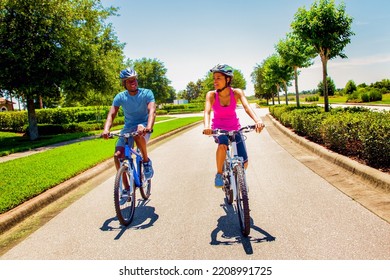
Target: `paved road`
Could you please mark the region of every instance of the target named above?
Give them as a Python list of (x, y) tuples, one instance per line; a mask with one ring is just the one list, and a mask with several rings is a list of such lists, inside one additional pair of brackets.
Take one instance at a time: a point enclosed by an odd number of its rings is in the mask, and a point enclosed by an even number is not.
[[(151, 199), (145, 203), (141, 203), (132, 226), (128, 228), (120, 227), (113, 208), (112, 188), (114, 177), (109, 177), (18, 245), (3, 255), (1, 259), (79, 260), (118, 259), (190, 260), (247, 259), (291, 260), (314, 259), (382, 259), (390, 260), (390, 224), (386, 222), (337, 189), (292, 156), (270, 136), (267, 130), (259, 135), (254, 133), (248, 134), (247, 145), (250, 156), (250, 165), (247, 171), (247, 181), (250, 187), (250, 200), (252, 223), (250, 238), (242, 238), (234, 209), (224, 203), (222, 191), (213, 187), (215, 169), (214, 156), (216, 147), (212, 139), (201, 134), (202, 127), (198, 126), (153, 148), (150, 154), (156, 171)], [(251, 123), (240, 109), (242, 124)], [(259, 111), (260, 116), (266, 111)]]

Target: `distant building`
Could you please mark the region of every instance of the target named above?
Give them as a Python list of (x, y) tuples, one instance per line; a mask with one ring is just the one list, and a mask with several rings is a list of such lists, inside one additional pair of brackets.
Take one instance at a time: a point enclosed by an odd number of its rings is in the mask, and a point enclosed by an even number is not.
[(0, 112), (9, 111), (13, 111), (14, 109), (13, 104), (15, 104), (15, 102), (10, 101), (4, 98), (0, 98)]
[(188, 104), (188, 100), (184, 99), (176, 99), (178, 100), (173, 100), (173, 103), (176, 105), (184, 104)]

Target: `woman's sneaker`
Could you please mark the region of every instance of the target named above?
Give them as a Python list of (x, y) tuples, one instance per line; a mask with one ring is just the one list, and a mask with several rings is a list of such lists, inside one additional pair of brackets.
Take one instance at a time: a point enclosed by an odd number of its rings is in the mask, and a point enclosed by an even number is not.
[(222, 188), (224, 185), (222, 174), (217, 173), (215, 179), (215, 187), (218, 188)]
[(143, 165), (144, 169), (144, 173), (145, 179), (146, 181), (151, 179), (153, 177), (154, 171), (152, 166), (152, 162), (150, 159), (148, 162), (144, 162)]

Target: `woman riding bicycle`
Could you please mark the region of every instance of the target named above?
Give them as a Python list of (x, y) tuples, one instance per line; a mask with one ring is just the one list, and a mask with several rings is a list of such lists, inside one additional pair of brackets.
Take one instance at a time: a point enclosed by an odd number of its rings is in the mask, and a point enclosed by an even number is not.
[[(246, 112), (254, 121), (256, 126), (256, 132), (260, 133), (264, 126), (263, 122), (258, 118), (256, 114), (249, 104), (242, 89), (230, 87), (233, 79), (233, 68), (225, 64), (218, 64), (209, 71), (213, 73), (215, 91), (210, 91), (206, 94), (206, 98), (204, 114), (204, 128), (203, 133), (207, 135), (211, 135), (213, 129), (234, 130), (238, 130), (241, 126), (236, 111), (237, 102), (240, 101)], [(216, 140), (218, 144), (216, 156), (217, 173), (215, 177), (215, 188), (222, 188), (224, 184), (222, 176), (224, 162), (228, 145), (228, 136), (224, 135), (220, 135)], [(248, 164), (248, 157), (244, 140), (241, 134), (236, 134), (236, 138), (238, 155), (244, 159), (244, 167), (246, 168)], [(210, 127), (210, 118), (211, 110), (213, 110), (214, 115), (212, 120), (212, 124)]]

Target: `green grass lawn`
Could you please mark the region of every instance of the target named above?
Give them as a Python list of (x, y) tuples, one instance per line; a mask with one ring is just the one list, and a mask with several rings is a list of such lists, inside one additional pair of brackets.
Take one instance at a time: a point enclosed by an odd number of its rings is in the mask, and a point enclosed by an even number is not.
[[(88, 169), (112, 157), (114, 150), (116, 139), (105, 140), (100, 138), (96, 139), (80, 142), (63, 146), (40, 153), (6, 162), (0, 163), (0, 213), (3, 213), (17, 206), (27, 200), (62, 182), (63, 182)], [(202, 120), (202, 117), (191, 117), (187, 118), (176, 118), (172, 120), (155, 124), (152, 139), (168, 132), (198, 121)]]

